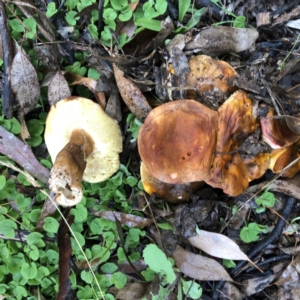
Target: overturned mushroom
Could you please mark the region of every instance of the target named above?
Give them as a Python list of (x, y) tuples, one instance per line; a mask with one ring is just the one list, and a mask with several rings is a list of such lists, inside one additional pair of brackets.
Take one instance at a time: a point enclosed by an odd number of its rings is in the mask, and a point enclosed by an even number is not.
[(270, 110), (267, 117), (261, 119), (261, 126), (263, 135), (263, 139), (274, 149), (278, 149), (280, 148), (289, 146), (299, 140), (300, 136), (292, 131), (289, 127), (284, 117), (279, 119), (274, 116), (274, 111)]
[[(269, 168), (271, 169), (273, 173), (277, 174), (283, 171), (285, 167), (286, 167), (294, 161), (300, 157), (299, 148), (300, 144), (299, 140), (298, 142), (283, 148), (275, 149), (271, 152), (270, 164)], [(285, 170), (281, 176), (284, 177), (291, 178), (295, 176), (300, 170), (300, 161), (293, 163), (287, 170)]]
[(166, 103), (154, 109), (147, 117), (139, 132), (138, 143), (139, 152), (142, 160), (152, 175), (162, 181), (168, 183), (179, 184), (202, 180), (215, 187), (222, 188), (226, 194), (235, 196), (243, 192), (248, 186), (248, 182), (263, 175), (269, 165), (269, 154), (248, 158), (244, 158), (236, 151), (243, 142), (260, 124), (252, 114), (253, 107), (252, 102), (243, 91), (237, 91), (223, 104), (217, 112), (212, 110), (193, 100), (182, 100)]
[(122, 150), (122, 136), (117, 122), (108, 116), (99, 105), (88, 99), (77, 97), (69, 97), (52, 106), (47, 118), (45, 134), (45, 141), (51, 158), (54, 163), (50, 175), (49, 185), (51, 190), (57, 194), (56, 200), (60, 205), (67, 206), (73, 206), (80, 202), (82, 198), (81, 180), (93, 183), (103, 181), (107, 179), (119, 169), (119, 154)]

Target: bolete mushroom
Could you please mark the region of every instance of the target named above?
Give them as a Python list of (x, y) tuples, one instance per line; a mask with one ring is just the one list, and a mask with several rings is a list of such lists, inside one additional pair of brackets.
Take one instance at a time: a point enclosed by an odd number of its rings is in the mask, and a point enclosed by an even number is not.
[(118, 125), (116, 121), (107, 115), (99, 105), (88, 99), (77, 97), (71, 97), (62, 100), (52, 106), (47, 118), (45, 133), (45, 141), (51, 158), (54, 163), (50, 175), (49, 183), (50, 189), (56, 194), (56, 200), (60, 205), (67, 206), (73, 206), (80, 202), (83, 196), (81, 182), (83, 180), (92, 183), (100, 182), (107, 179), (119, 169), (119, 154), (122, 150), (122, 136)]
[(193, 100), (179, 100), (160, 105), (150, 112), (140, 129), (138, 139), (138, 149), (142, 160), (151, 174), (158, 179), (164, 182), (174, 184), (179, 184), (208, 179), (215, 148), (217, 131), (218, 113), (201, 104)]
[(146, 119), (139, 132), (138, 141), (138, 148), (142, 160), (151, 174), (161, 181), (173, 184), (180, 184), (197, 181), (204, 181), (214, 187), (222, 188), (225, 193), (235, 196), (243, 192), (248, 186), (249, 181), (261, 177), (269, 165), (269, 154), (260, 155), (256, 157), (244, 158), (237, 151), (245, 139), (259, 127), (259, 123), (253, 115), (253, 107), (252, 102), (247, 96), (245, 92), (237, 91), (216, 112), (193, 100), (180, 100), (166, 103), (152, 110)]

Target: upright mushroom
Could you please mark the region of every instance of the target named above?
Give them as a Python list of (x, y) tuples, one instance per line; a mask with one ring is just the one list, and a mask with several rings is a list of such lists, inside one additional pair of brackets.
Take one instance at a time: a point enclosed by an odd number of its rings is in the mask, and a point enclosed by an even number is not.
[(60, 101), (51, 108), (46, 121), (45, 140), (49, 153), (54, 164), (50, 174), (49, 185), (51, 190), (56, 193), (56, 200), (60, 205), (67, 206), (73, 206), (80, 202), (83, 196), (81, 182), (82, 180), (93, 183), (104, 181), (119, 169), (119, 154), (122, 150), (122, 136), (118, 125), (116, 121), (108, 116), (99, 105), (88, 99), (77, 97), (70, 97)]
[(179, 184), (208, 179), (215, 148), (217, 131), (218, 113), (199, 103), (193, 100), (178, 100), (161, 105), (152, 110), (147, 117), (139, 132), (138, 141), (138, 147), (141, 158), (149, 171), (153, 176), (166, 183)]

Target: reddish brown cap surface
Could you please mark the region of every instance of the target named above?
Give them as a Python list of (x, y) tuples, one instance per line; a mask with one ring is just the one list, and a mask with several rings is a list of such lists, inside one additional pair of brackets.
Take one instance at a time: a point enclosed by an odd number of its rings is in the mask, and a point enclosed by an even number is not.
[(184, 183), (204, 180), (208, 178), (216, 143), (217, 121), (218, 113), (193, 100), (178, 100), (180, 101), (169, 102), (158, 107), (150, 112), (139, 132), (138, 141), (138, 147), (141, 158), (152, 175), (162, 181), (169, 183)]

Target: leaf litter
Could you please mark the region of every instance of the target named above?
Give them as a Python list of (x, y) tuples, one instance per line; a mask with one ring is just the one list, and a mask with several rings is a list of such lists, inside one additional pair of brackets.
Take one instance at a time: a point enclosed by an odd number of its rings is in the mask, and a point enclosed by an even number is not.
[[(260, 293), (275, 283), (278, 287), (277, 293), (272, 294), (273, 298), (277, 299), (288, 290), (290, 299), (295, 299), (298, 287), (293, 284), (298, 280), (298, 264), (287, 265), (276, 264), (276, 251), (287, 249), (292, 253), (294, 234), (284, 236), (280, 233), (277, 240), (272, 242), (273, 247), (261, 251), (253, 261), (267, 260), (269, 255), (274, 258), (274, 263), (269, 263), (263, 271), (273, 270), (275, 274), (262, 277), (251, 270), (248, 275), (239, 269), (237, 273), (228, 271), (214, 259), (187, 251), (179, 246), (185, 245), (188, 250), (192, 245), (212, 256), (234, 260), (242, 260), (249, 261), (247, 247), (237, 235), (243, 222), (250, 223), (253, 219), (277, 224), (278, 220), (276, 215), (267, 210), (266, 215), (258, 215), (249, 206), (242, 216), (231, 229), (230, 219), (234, 216), (233, 212), (222, 204), (210, 205), (211, 210), (201, 214), (195, 202), (206, 200), (216, 203), (221, 203), (220, 198), (230, 205), (239, 202), (209, 187), (192, 192), (186, 214), (191, 220), (189, 226), (181, 227), (181, 232), (174, 230), (176, 250), (169, 253), (174, 258), (176, 265), (185, 276), (202, 281), (228, 281), (225, 285), (217, 290), (233, 299)], [(136, 59), (114, 59), (114, 73), (119, 90), (124, 102), (118, 109), (118, 121), (122, 121), (122, 114), (126, 114), (129, 110), (139, 119), (143, 121), (151, 110), (162, 103), (154, 100), (149, 92), (154, 90), (152, 83), (156, 82), (156, 92), (162, 87), (162, 95), (166, 95), (164, 101), (180, 99), (185, 95), (185, 76), (178, 71), (191, 56), (203, 51), (211, 56), (222, 55), (240, 72), (249, 71), (259, 78), (258, 68), (265, 67), (264, 55), (268, 52), (257, 38), (264, 39), (267, 35), (262, 27), (259, 32), (251, 28), (244, 28), (240, 30), (236, 28), (209, 26), (203, 29), (197, 28), (192, 37), (189, 31), (179, 42), (171, 40), (175, 46), (169, 49), (170, 60), (166, 60), (161, 49), (167, 36), (171, 33), (174, 23), (166, 18), (164, 29), (156, 35), (155, 39), (146, 40), (146, 47), (138, 55), (144, 55), (154, 50), (154, 55), (144, 60), (139, 65), (135, 65)], [(39, 99), (39, 85), (35, 69), (20, 49), (15, 56), (12, 73), (12, 86), (21, 107), (27, 114), (34, 109)], [(2, 140), (12, 139), (13, 143), (4, 143), (2, 153), (9, 156), (25, 170), (41, 181), (46, 182), (49, 172), (44, 170), (30, 151), (21, 152), (26, 145), (16, 141), (9, 135), (3, 132)], [(125, 213), (107, 211), (101, 212), (98, 216), (113, 221), (116, 217), (122, 225), (147, 228), (152, 222), (154, 212), (156, 222), (166, 221), (173, 223), (174, 204), (170, 204), (171, 214), (167, 215), (162, 214), (159, 199), (152, 195), (150, 203), (152, 211), (150, 219)], [(247, 192), (256, 192), (267, 186), (270, 191), (287, 194), (298, 199), (298, 185), (294, 178), (290, 179), (277, 178), (271, 182), (266, 176), (257, 183), (251, 185)], [(48, 86), (48, 96), (51, 105), (61, 98), (70, 96), (70, 90), (63, 74), (59, 70)], [(296, 102), (292, 103), (281, 95), (275, 100), (284, 102), (282, 107), (289, 107), (282, 117), (293, 132), (298, 135), (298, 118), (286, 114), (291, 111), (300, 111), (294, 107)], [(82, 77), (72, 84), (84, 84), (91, 90), (98, 102), (101, 102), (103, 107), (108, 106), (105, 91), (98, 92), (96, 88), (97, 82), (87, 77)], [(196, 91), (197, 100), (216, 108), (223, 102), (222, 95), (207, 93), (206, 99)], [(260, 96), (256, 88), (253, 97), (259, 107), (256, 113), (261, 113), (273, 96), (267, 88), (268, 94)], [(242, 58), (227, 53), (245, 51), (251, 58), (248, 62), (248, 68), (242, 62)], [(152, 65), (156, 66), (162, 76), (157, 79), (149, 76)], [(120, 26), (126, 35), (132, 31), (132, 23), (127, 22), (128, 27)], [(28, 92), (19, 87), (25, 83), (33, 90), (29, 100)], [(148, 294), (157, 290), (161, 286), (157, 276), (155, 284)], [(220, 11), (213, 5), (212, 16), (216, 19)], [(257, 47), (257, 58), (251, 57), (253, 45)], [(42, 213), (42, 219), (51, 214), (52, 209), (45, 209), (46, 213)], [(280, 75), (283, 79), (293, 69), (291, 68)], [(243, 88), (250, 91), (252, 87), (246, 81)], [(218, 37), (219, 45), (209, 38), (211, 36)], [(141, 286), (140, 297), (145, 295), (145, 286)], [(222, 217), (227, 223), (227, 228), (219, 222)], [(160, 244), (167, 247), (167, 240), (161, 239)], [(229, 233), (234, 237), (236, 243), (224, 234)], [(70, 255), (70, 247), (59, 247), (62, 252), (65, 248)], [(233, 8), (240, 6), (240, 10), (244, 6), (234, 2)], [(267, 76), (276, 72), (265, 69)], [(21, 150), (14, 153), (11, 145)], [(200, 231), (195, 235), (195, 227), (200, 226)], [(239, 80), (233, 79), (236, 85), (242, 84)], [(133, 153), (122, 158), (134, 158)], [(129, 292), (135, 283), (127, 285)], [(176, 53), (172, 51), (177, 45), (179, 49)], [(244, 285), (235, 285), (234, 279)], [(176, 90), (180, 91), (179, 98), (176, 98)], [(189, 91), (195, 94), (195, 88)], [(159, 239), (159, 230), (155, 236)], [(132, 41), (138, 41), (136, 36)], [(64, 281), (68, 275), (63, 275)], [(61, 287), (65, 286), (61, 280)], [(114, 111), (111, 116), (117, 115)], [(248, 12), (252, 18), (251, 10)], [(244, 280), (247, 276), (252, 278)], [(118, 67), (118, 61), (122, 63)]]

